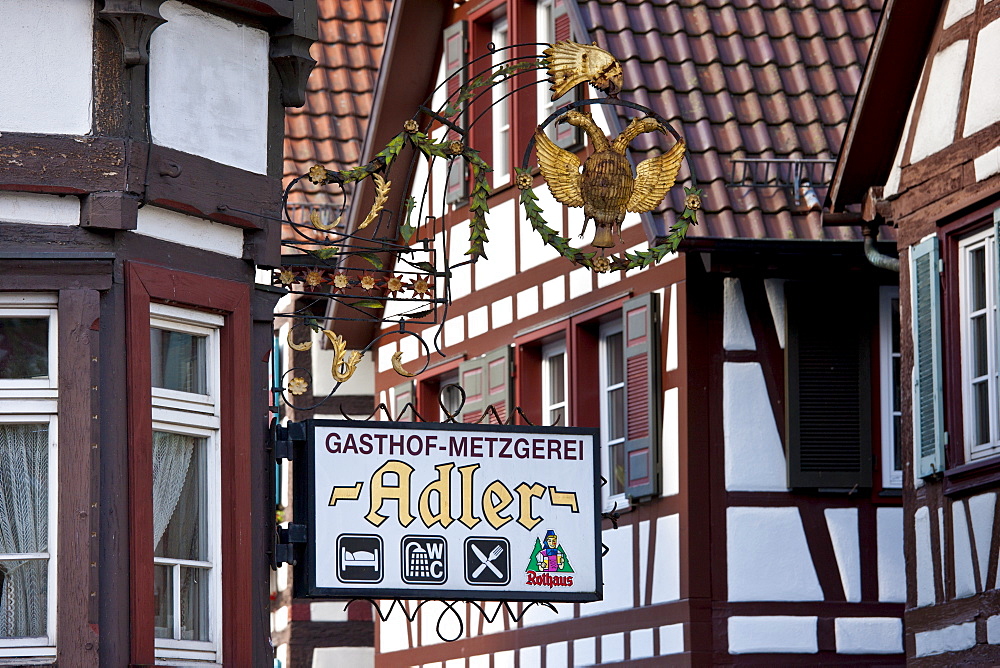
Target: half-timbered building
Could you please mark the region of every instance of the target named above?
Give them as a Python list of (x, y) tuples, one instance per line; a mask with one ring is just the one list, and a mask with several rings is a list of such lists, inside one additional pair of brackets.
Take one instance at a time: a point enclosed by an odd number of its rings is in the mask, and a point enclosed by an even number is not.
[(950, 0), (910, 3), (888, 2), (861, 90), (831, 194), (835, 211), (862, 217), (868, 224), (897, 226), (900, 265), (901, 387), (906, 573), (906, 655), (913, 665), (995, 664), (1000, 661), (1000, 598), (997, 589), (997, 557), (1000, 547), (997, 502), (1000, 433), (998, 429), (997, 340), (997, 222), (1000, 218), (1000, 102), (993, 70), (1000, 44), (1000, 7), (988, 2)]
[(255, 286), (256, 268), (278, 265), (283, 107), (301, 104), (303, 82), (312, 64), (307, 52), (315, 34), (315, 4), (308, 1), (42, 0), (0, 4), (0, 199), (0, 615), (0, 665), (119, 666), (158, 665), (259, 666), (272, 664), (268, 619), (269, 547), (274, 528), (269, 499), (271, 468), (265, 446), (274, 290)]
[[(450, 261), (450, 306), (441, 326), (422, 333), (442, 346), (413, 382), (393, 371), (394, 353), (414, 372), (423, 364), (415, 337), (382, 338), (375, 354), (377, 398), (399, 416), (411, 404), (424, 419), (478, 420), (488, 405), (506, 420), (519, 408), (531, 423), (601, 428), (602, 508), (621, 517), (604, 521), (604, 598), (601, 602), (515, 609), (490, 618), (474, 607), (458, 606), (462, 638), (441, 643), (438, 624), (457, 624), (442, 602), (425, 602), (410, 623), (398, 612), (377, 625), (375, 647), (378, 666), (470, 666), (673, 665), (739, 663), (882, 665), (903, 662), (904, 578), (897, 275), (868, 261), (858, 225), (823, 225), (820, 212), (881, 11), (881, 1), (777, 3), (708, 2), (504, 1), (433, 4), (401, 0), (394, 3), (364, 156), (378, 152), (442, 81), (431, 108), (481, 71), (466, 64), (493, 49), (527, 43), (512, 55), (530, 55), (558, 39), (598, 44), (622, 61), (625, 85), (618, 97), (649, 107), (670, 122), (687, 143), (690, 160), (663, 205), (650, 214), (627, 216), (617, 252), (641, 250), (663, 238), (684, 206), (683, 184), (702, 188), (703, 207), (679, 254), (645, 270), (599, 273), (574, 265), (540, 241), (519, 205), (514, 171), (536, 126), (555, 110), (545, 83), (524, 88), (517, 77), (472, 103), (465, 140), (492, 166), (487, 258), (459, 267), (469, 244), (470, 184), (458, 166), (418, 168), (414, 181), (442, 214), (435, 250)], [(581, 246), (582, 212), (558, 205), (534, 171), (534, 189), (548, 222)], [(591, 106), (606, 134), (616, 136), (635, 114), (619, 106)], [(389, 308), (381, 330), (338, 323), (355, 347), (396, 325)], [(671, 146), (649, 136), (632, 144), (636, 162)], [(552, 138), (585, 157), (587, 140), (571, 131)], [(442, 53), (439, 68), (413, 55)], [(590, 549), (560, 535), (565, 551)], [(446, 388), (454, 382), (464, 387), (465, 401)], [(370, 187), (355, 198), (371, 201)], [(436, 139), (455, 129), (437, 128)]]

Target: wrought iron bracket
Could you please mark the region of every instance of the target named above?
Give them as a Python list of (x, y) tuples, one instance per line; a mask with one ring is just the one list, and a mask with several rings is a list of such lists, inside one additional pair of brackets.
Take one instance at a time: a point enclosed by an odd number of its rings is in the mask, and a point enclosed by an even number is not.
[(308, 535), (307, 526), (302, 524), (289, 523), (287, 527), (278, 527), (274, 552), (274, 566), (276, 567), (286, 563), (295, 565), (295, 544), (306, 544)]
[(303, 423), (291, 423), (287, 426), (282, 426), (275, 421), (271, 427), (271, 441), (273, 453), (276, 460), (286, 459), (289, 460), (294, 460), (295, 451), (297, 447), (305, 446), (306, 442), (306, 435)]

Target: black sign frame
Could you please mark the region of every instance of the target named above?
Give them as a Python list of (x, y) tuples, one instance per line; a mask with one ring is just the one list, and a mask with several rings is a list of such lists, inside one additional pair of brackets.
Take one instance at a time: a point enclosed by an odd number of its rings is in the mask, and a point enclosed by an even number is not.
[[(304, 546), (296, 550), (297, 558), (293, 566), (293, 588), (295, 597), (306, 598), (422, 600), (533, 602), (591, 602), (603, 600), (603, 581), (601, 511), (601, 453), (600, 430), (596, 428), (450, 423), (402, 422), (377, 422), (378, 429), (499, 432), (514, 434), (550, 432), (555, 435), (592, 437), (593, 448), (591, 455), (593, 489), (596, 496), (594, 506), (594, 563), (595, 591), (560, 592), (548, 589), (535, 592), (495, 590), (478, 591), (447, 589), (442, 587), (384, 588), (321, 587), (317, 585), (317, 545), (313, 535), (316, 522), (315, 501), (316, 427), (372, 428), (374, 423), (366, 421), (319, 419), (314, 418), (294, 423), (305, 436), (305, 441), (299, 443), (293, 456), (293, 505), (296, 524), (306, 524), (307, 539)], [(372, 533), (378, 533), (373, 526)]]

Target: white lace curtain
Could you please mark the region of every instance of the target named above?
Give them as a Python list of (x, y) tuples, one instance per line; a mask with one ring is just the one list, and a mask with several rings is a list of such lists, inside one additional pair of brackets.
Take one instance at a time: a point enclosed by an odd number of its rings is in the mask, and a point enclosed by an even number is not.
[(194, 437), (163, 432), (154, 432), (153, 437), (153, 539), (154, 551), (159, 544), (173, 516), (185, 486), (196, 443), (198, 439)]
[[(46, 553), (48, 549), (48, 427), (40, 424), (0, 424), (0, 554)], [(46, 635), (47, 589), (47, 559), (0, 561), (0, 576), (2, 580), (0, 591), (0, 637), (38, 637)]]

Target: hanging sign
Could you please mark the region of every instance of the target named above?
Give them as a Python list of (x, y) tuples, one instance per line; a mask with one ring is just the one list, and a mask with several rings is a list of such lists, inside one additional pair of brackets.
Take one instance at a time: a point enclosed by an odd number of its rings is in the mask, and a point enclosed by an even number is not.
[(597, 429), (484, 425), (310, 420), (304, 423), (306, 439), (303, 467), (297, 464), (295, 508), (306, 510), (307, 539), (303, 562), (295, 579), (303, 596), (528, 601), (594, 601), (602, 598), (599, 496), (600, 484), (599, 439)]

